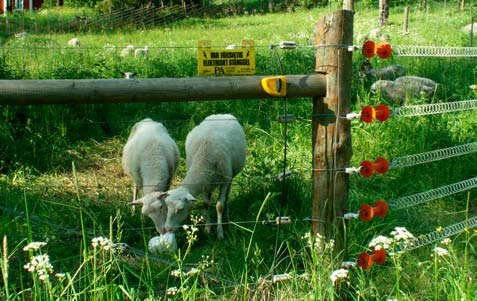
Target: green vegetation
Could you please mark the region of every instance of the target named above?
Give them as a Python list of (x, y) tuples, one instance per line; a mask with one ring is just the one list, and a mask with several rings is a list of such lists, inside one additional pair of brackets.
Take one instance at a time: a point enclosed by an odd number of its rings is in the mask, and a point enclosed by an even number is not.
[[(475, 282), (477, 235), (476, 229), (468, 229), (444, 242), (437, 241), (418, 249), (389, 256), (383, 265), (374, 265), (368, 270), (350, 267), (346, 279), (340, 270), (340, 261), (332, 251), (332, 242), (327, 242), (324, 249), (318, 249), (317, 238), (310, 235), (311, 195), (311, 101), (307, 99), (288, 99), (287, 108), (298, 120), (288, 125), (287, 169), (295, 171), (295, 176), (287, 180), (286, 196), (282, 196), (282, 183), (274, 178), (283, 168), (283, 126), (275, 121), (283, 112), (283, 100), (261, 100), (46, 106), (0, 106), (0, 231), (2, 242), (0, 254), (0, 299), (15, 300), (195, 300), (472, 300), (477, 298), (477, 286)], [(315, 22), (339, 6), (333, 2), (329, 7), (297, 12), (235, 17), (225, 19), (191, 18), (152, 30), (108, 33), (80, 33), (80, 48), (67, 47), (67, 42), (75, 34), (29, 35), (23, 39), (5, 38), (0, 49), (0, 79), (119, 78), (121, 71), (135, 71), (138, 77), (190, 77), (196, 74), (197, 40), (210, 39), (216, 45), (240, 44), (242, 39), (254, 39), (257, 53), (257, 74), (277, 74), (281, 72), (277, 58), (268, 45), (291, 39), (304, 46), (312, 46)], [(184, 153), (184, 139), (190, 129), (212, 113), (232, 113), (241, 121), (247, 134), (248, 148), (247, 166), (234, 181), (225, 240), (217, 241), (214, 234), (206, 234), (202, 222), (196, 219), (188, 221), (192, 226), (176, 234), (180, 250), (177, 254), (148, 254), (147, 243), (156, 234), (151, 220), (132, 213), (127, 204), (132, 198), (132, 181), (122, 173), (120, 161), (121, 151), (131, 126), (140, 119), (150, 117), (163, 123)], [(477, 129), (477, 115), (475, 111), (418, 117), (392, 117), (387, 122), (367, 124), (352, 120), (353, 150), (352, 165), (379, 157), (394, 158), (474, 142)], [(476, 216), (477, 198), (473, 190), (401, 210), (390, 210), (388, 216), (368, 222), (353, 220), (348, 223), (346, 259), (355, 260), (359, 254), (373, 250), (368, 244), (380, 235), (396, 239), (390, 243), (390, 251), (404, 248), (395, 227), (404, 227), (416, 237)], [(475, 153), (463, 156), (412, 167), (391, 169), (387, 174), (366, 178), (350, 174), (349, 212), (356, 212), (361, 204), (371, 204), (378, 199), (391, 200), (476, 177)], [(433, 3), (426, 12), (412, 6), (408, 34), (402, 32), (403, 7), (391, 8), (390, 25), (383, 28), (393, 45), (424, 45), (469, 46), (469, 36), (459, 29), (471, 21), (470, 9), (458, 11), (455, 5)], [(474, 58), (407, 58), (394, 56), (388, 60), (372, 59), (373, 65), (382, 66), (397, 63), (408, 68), (409, 74), (428, 77), (441, 84), (432, 102), (456, 101), (475, 98), (468, 86), (476, 82)], [(303, 47), (292, 51), (278, 50), (285, 74), (306, 74), (314, 71), (314, 55), (312, 47)], [(358, 76), (358, 66), (364, 59), (357, 51), (353, 57), (353, 110), (383, 101), (368, 92), (370, 84)], [(355, 34), (368, 32), (377, 26), (377, 11), (357, 6), (355, 18)], [(121, 57), (120, 52), (127, 44), (150, 45), (149, 57)], [(276, 219), (279, 211), (297, 221), (280, 229), (261, 221)], [(274, 284), (270, 282), (272, 274), (289, 274), (292, 279)], [(174, 184), (178, 185), (185, 174), (185, 161), (183, 157)], [(31, 242), (47, 243), (33, 246), (23, 250)], [(193, 216), (201, 216), (198, 208)]]

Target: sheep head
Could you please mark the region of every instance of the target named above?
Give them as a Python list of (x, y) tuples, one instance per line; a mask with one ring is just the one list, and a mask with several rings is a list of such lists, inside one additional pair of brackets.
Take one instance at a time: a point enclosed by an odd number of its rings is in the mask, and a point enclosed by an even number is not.
[(150, 217), (153, 221), (155, 225), (157, 232), (161, 234), (165, 234), (165, 230), (164, 226), (166, 221), (167, 215), (167, 208), (164, 199), (167, 193), (163, 192), (152, 192), (139, 199), (134, 201), (129, 204), (132, 205), (142, 205), (142, 209), (141, 211), (143, 215)]
[(196, 199), (188, 190), (182, 187), (172, 190), (168, 191), (165, 199), (165, 203), (167, 207), (167, 217), (165, 225), (165, 232), (175, 232), (179, 225), (185, 220), (192, 209), (195, 203)]

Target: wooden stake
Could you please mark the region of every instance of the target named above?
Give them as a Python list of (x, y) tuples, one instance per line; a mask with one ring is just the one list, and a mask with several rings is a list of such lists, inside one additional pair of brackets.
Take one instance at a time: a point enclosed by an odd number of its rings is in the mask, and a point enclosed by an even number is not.
[(326, 16), (319, 21), (315, 30), (316, 62), (316, 72), (326, 74), (327, 84), (325, 98), (315, 97), (313, 101), (313, 191), (313, 232), (324, 237), (326, 241), (335, 239), (335, 251), (340, 252), (344, 250), (345, 244), (345, 226), (343, 217), (348, 208), (348, 199), (349, 179), (348, 174), (336, 169), (348, 167), (352, 153), (350, 129), (350, 121), (336, 116), (343, 116), (351, 111), (352, 53), (348, 50), (346, 45), (352, 45), (353, 35), (353, 12), (346, 10), (342, 10)]

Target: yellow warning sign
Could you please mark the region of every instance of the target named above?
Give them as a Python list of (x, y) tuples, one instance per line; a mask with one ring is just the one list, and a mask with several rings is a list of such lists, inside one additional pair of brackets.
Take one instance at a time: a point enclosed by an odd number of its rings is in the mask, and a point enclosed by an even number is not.
[(242, 40), (242, 46), (229, 46), (225, 49), (213, 49), (209, 40), (201, 40), (198, 44), (198, 71), (199, 75), (250, 75), (255, 74), (256, 71), (254, 45), (253, 40)]

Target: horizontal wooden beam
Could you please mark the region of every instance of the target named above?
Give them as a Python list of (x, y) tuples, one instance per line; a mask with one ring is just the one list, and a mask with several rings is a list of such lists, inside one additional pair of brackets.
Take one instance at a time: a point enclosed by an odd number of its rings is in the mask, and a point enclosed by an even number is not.
[[(53, 80), (0, 80), (0, 105), (36, 105), (59, 104), (88, 104), (130, 102), (134, 103), (145, 102), (174, 102), (212, 100), (263, 98), (272, 98), (262, 88), (261, 81), (265, 76), (230, 76), (226, 77), (160, 78), (114, 79), (77, 79), (71, 80), (67, 79)], [(308, 75), (287, 75), (287, 98), (303, 97), (324, 96), (326, 92), (326, 77), (321, 74), (312, 74)]]

